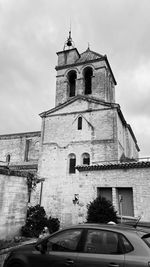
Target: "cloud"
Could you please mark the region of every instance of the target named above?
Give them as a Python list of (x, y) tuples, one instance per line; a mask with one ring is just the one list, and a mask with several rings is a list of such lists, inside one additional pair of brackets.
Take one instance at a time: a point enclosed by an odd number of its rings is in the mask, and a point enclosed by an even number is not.
[(0, 95), (1, 99), (0, 112), (1, 134), (9, 132), (18, 132), (39, 130), (41, 126), (41, 122), (38, 114), (43, 111), (52, 108), (55, 104), (55, 91), (56, 75), (55, 66), (57, 62), (56, 52), (62, 50), (65, 41), (68, 35), (71, 19), (72, 36), (78, 51), (82, 52), (86, 49), (89, 41), (91, 49), (102, 54), (107, 54), (110, 63), (118, 84), (116, 87), (116, 98), (128, 122), (132, 125), (140, 145), (143, 154), (147, 154), (150, 149), (149, 142), (149, 114), (150, 110), (149, 106), (149, 97), (150, 41), (149, 35), (150, 23), (150, 4), (149, 0), (144, 0), (140, 1), (134, 0), (107, 0), (103, 1), (97, 0), (78, 0), (74, 1), (64, 0), (10, 0), (0, 0), (0, 87)]
[(126, 110), (129, 116), (140, 116), (145, 115), (143, 116), (149, 117), (150, 111), (150, 104), (149, 106), (150, 98), (150, 93), (149, 95), (150, 89), (150, 81), (149, 77), (150, 61), (144, 64), (144, 62), (136, 68), (132, 70), (126, 71), (126, 73), (121, 72), (119, 78), (121, 81), (121, 85), (117, 86), (121, 88), (116, 88), (118, 96), (118, 102), (120, 99), (120, 103), (125, 107), (126, 105)]

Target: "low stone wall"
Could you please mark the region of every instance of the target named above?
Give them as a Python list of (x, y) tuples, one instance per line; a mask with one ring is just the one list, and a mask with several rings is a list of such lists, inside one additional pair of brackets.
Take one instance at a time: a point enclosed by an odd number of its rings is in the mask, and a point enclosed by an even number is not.
[(28, 191), (26, 179), (27, 175), (27, 173), (11, 171), (3, 168), (0, 168), (0, 240), (10, 238), (18, 234), (21, 227), (25, 222), (28, 200)]

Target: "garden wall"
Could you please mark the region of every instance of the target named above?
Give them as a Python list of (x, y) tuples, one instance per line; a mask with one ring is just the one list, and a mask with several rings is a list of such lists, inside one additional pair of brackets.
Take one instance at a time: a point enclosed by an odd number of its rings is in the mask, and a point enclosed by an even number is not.
[(0, 167), (0, 239), (3, 239), (13, 237), (13, 236), (18, 234), (21, 227), (25, 222), (27, 208), (28, 200), (28, 190), (26, 181), (27, 179), (27, 172), (16, 171), (12, 171), (5, 167)]

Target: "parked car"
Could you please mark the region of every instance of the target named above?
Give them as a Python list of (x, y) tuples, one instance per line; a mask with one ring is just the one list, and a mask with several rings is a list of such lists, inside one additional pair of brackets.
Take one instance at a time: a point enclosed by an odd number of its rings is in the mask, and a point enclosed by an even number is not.
[(35, 244), (31, 244), (23, 246), (10, 252), (4, 263), (4, 267), (51, 267), (62, 267), (66, 266), (79, 267), (128, 267), (141, 267), (150, 266), (150, 233), (147, 233), (146, 230), (140, 229), (137, 230), (130, 226), (114, 225), (109, 224), (105, 225), (101, 224), (80, 224), (78, 225), (69, 227), (59, 231), (39, 241)]

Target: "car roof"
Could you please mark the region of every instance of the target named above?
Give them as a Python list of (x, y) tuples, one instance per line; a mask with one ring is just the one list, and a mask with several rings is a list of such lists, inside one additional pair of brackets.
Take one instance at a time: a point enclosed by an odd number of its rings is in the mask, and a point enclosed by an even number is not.
[(148, 233), (150, 232), (146, 229), (140, 228), (142, 227), (138, 228), (140, 227), (135, 228), (132, 226), (127, 225), (123, 224), (108, 224), (92, 223), (83, 223), (85, 224), (81, 224), (73, 225), (69, 226), (62, 229), (63, 230), (78, 228), (84, 228), (99, 229), (113, 231), (115, 230), (117, 232), (142, 232), (143, 234), (143, 235), (147, 233)]

